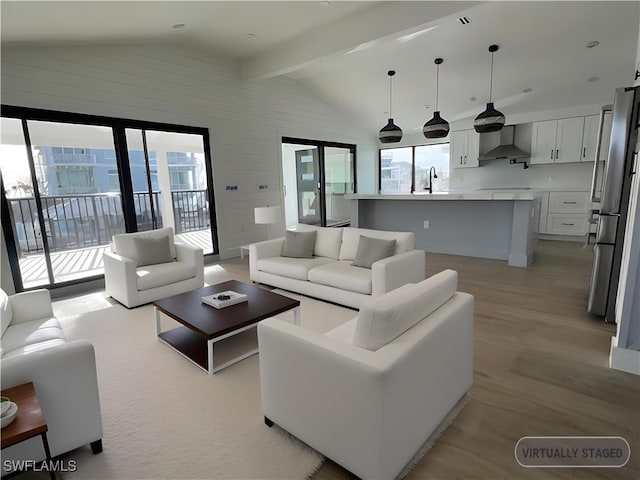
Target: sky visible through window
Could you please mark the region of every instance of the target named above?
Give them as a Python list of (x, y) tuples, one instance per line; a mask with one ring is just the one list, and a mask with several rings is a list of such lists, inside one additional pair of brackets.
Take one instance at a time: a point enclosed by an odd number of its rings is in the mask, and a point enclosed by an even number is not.
[(380, 157), (381, 193), (411, 193), (412, 180), (411, 176), (415, 161), (415, 175), (414, 192), (424, 192), (429, 187), (429, 169), (434, 166), (437, 178), (433, 178), (432, 192), (447, 191), (449, 187), (449, 166), (450, 162), (449, 149), (449, 143), (387, 149), (380, 150)]

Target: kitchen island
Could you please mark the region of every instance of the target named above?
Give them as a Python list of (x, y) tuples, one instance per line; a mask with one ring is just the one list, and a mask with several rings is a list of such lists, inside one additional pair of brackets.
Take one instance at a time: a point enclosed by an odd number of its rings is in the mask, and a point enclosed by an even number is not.
[(533, 261), (534, 247), (538, 237), (538, 226), (541, 194), (537, 190), (525, 189), (493, 189), (489, 190), (460, 191), (406, 194), (345, 194), (345, 199), (351, 200), (351, 225), (366, 228), (396, 231), (411, 231), (415, 233), (415, 248), (423, 249), (427, 252), (506, 260), (510, 266), (526, 267)]

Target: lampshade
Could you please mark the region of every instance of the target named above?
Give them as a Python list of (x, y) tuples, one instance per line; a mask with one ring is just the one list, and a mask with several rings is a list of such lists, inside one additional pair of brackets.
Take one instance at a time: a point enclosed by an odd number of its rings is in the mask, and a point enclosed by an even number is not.
[(435, 111), (432, 119), (425, 123), (423, 127), (423, 133), (425, 137), (430, 139), (437, 138), (441, 138), (445, 137), (449, 134), (450, 126), (448, 122), (441, 117), (439, 111)]
[(505, 118), (504, 114), (494, 108), (494, 104), (491, 102), (486, 105), (485, 111), (478, 115), (474, 121), (474, 130), (479, 133), (484, 133), (498, 131), (502, 129), (505, 123)]
[(491, 54), (491, 67), (490, 88), (489, 101), (486, 106), (485, 111), (478, 115), (474, 121), (474, 130), (479, 133), (484, 133), (498, 131), (502, 129), (505, 123), (505, 117), (503, 113), (495, 109), (492, 100), (492, 89), (493, 67), (493, 54), (499, 49), (499, 45), (490, 45), (488, 50)]
[(387, 125), (380, 130), (379, 135), (379, 139), (381, 143), (393, 143), (398, 142), (402, 139), (403, 133), (400, 127), (394, 124), (393, 118), (389, 118)]
[(394, 124), (394, 121), (392, 117), (392, 77), (397, 73), (393, 70), (388, 71), (389, 81), (389, 117), (388, 122), (379, 132), (379, 141), (382, 143), (392, 143), (399, 142), (402, 138), (403, 133), (400, 127)]
[(280, 213), (281, 211), (279, 206), (269, 206), (265, 207), (258, 207), (254, 208), (254, 218), (255, 224), (274, 224), (280, 222)]
[(438, 108), (439, 78), (439, 65), (443, 63), (443, 58), (437, 58), (433, 61), (437, 65), (436, 72), (436, 105), (433, 118), (424, 124), (423, 129), (423, 133), (425, 137), (430, 139), (435, 138), (442, 138), (448, 135), (450, 128), (449, 123), (441, 117)]

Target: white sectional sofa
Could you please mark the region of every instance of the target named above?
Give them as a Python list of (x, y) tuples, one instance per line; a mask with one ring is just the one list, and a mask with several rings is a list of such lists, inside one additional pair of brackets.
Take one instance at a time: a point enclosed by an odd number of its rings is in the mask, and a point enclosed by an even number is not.
[[(53, 314), (49, 291), (42, 289), (9, 296), (0, 289), (0, 316), (2, 328), (0, 369), (2, 389), (8, 388), (29, 382), (33, 383), (38, 400), (48, 425), (48, 442), (53, 457), (89, 444), (95, 454), (102, 451), (102, 423), (94, 347), (88, 342), (83, 340), (67, 341), (60, 324)], [(46, 458), (40, 435), (2, 450), (2, 460), (30, 460), (39, 461)]]
[(362, 479), (395, 479), (430, 436), (438, 432), (439, 426), (473, 383), (473, 296), (457, 291), (457, 272), (446, 270), (417, 284), (406, 285), (365, 303), (356, 318), (323, 335), (277, 318), (271, 318), (258, 323), (262, 408), (267, 426), (276, 424)]
[[(282, 256), (286, 238), (280, 238), (257, 243), (250, 245), (250, 280), (265, 284), (359, 309), (364, 302), (405, 284), (419, 282), (425, 278), (425, 251), (414, 249), (414, 232), (395, 232), (349, 227), (340, 228), (318, 227), (307, 225), (297, 225), (294, 230), (303, 232), (316, 231), (316, 238), (312, 258), (294, 258)], [(356, 256), (361, 236), (377, 239), (396, 240), (395, 251), (393, 255), (373, 263), (370, 269), (352, 265)]]

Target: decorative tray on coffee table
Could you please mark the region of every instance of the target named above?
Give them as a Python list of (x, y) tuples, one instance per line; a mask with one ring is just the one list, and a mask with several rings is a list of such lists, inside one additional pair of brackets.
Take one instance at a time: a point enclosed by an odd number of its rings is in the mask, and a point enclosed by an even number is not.
[(248, 296), (244, 294), (232, 291), (225, 291), (202, 297), (202, 302), (208, 305), (218, 309), (237, 304), (244, 302), (248, 300)]

